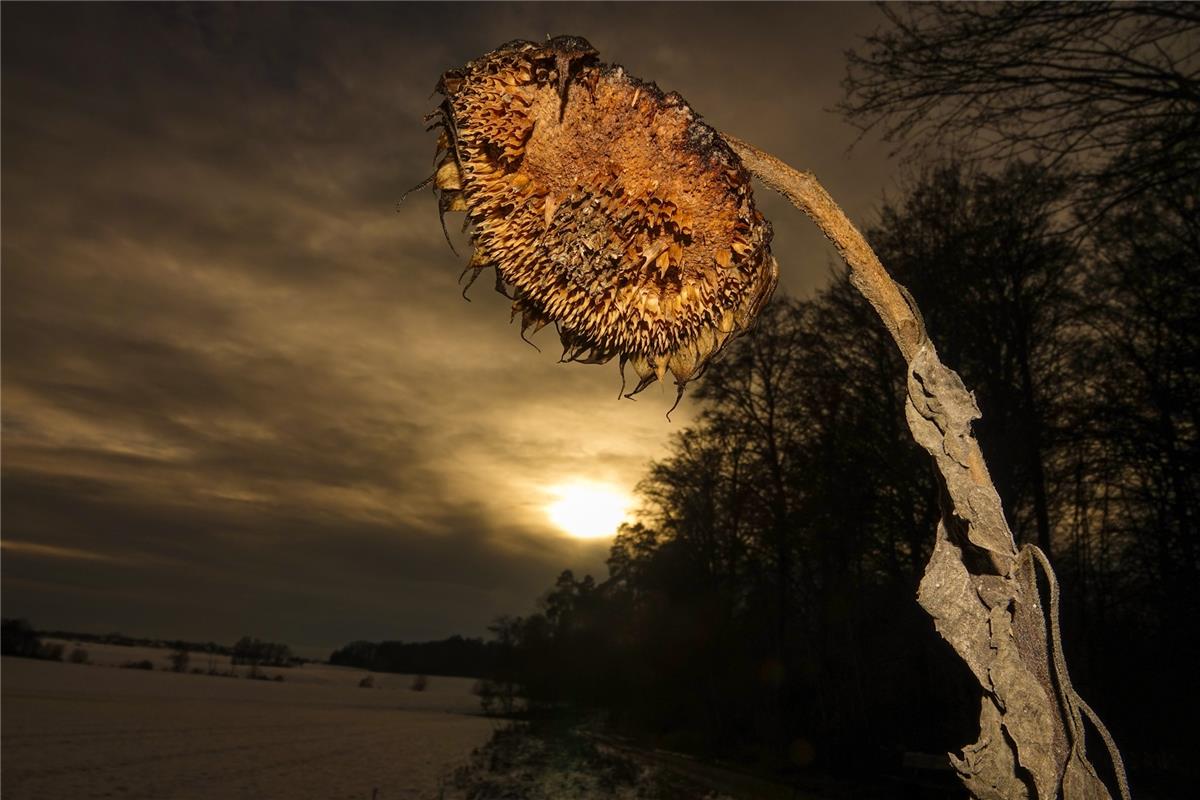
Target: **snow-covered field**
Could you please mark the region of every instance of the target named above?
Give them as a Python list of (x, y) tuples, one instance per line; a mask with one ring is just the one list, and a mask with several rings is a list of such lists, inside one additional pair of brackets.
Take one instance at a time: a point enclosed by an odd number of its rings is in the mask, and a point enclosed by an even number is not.
[[(497, 723), (480, 716), (472, 679), (430, 676), (425, 692), (410, 691), (411, 676), (373, 674), (376, 689), (358, 688), (366, 671), (322, 665), (264, 671), (285, 676), (282, 682), (118, 668), (111, 666), (149, 658), (162, 671), (170, 651), (83, 644), (93, 664), (85, 665), (4, 657), (0, 662), (0, 786), (4, 800), (27, 798), (207, 798), (400, 800), (438, 797), (444, 777), (490, 737)], [(190, 668), (209, 669), (207, 656), (192, 654)], [(218, 660), (217, 671), (229, 670), (228, 659)]]

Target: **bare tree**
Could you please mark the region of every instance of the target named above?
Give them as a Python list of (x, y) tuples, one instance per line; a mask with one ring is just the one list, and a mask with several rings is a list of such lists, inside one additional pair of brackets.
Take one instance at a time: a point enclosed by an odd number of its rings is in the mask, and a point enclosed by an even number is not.
[(1027, 159), (1052, 167), (1070, 165), (1078, 174), (1079, 196), (1103, 196), (1095, 212), (1100, 214), (1121, 201), (1158, 190), (1181, 173), (1200, 171), (1200, 6), (1190, 3), (1004, 3), (917, 3), (881, 6), (890, 27), (867, 38), (865, 50), (850, 50), (842, 112), (865, 132), (876, 128), (903, 150), (926, 153), (934, 148), (981, 161)]
[[(1119, 558), (1127, 589), (1116, 596), (1133, 594), (1150, 613), (1138, 627), (1139, 636), (1161, 635), (1181, 663), (1190, 663), (1179, 648), (1194, 648), (1192, 639), (1179, 643), (1175, 632), (1200, 610), (1195, 589), (1200, 575), (1200, 349), (1200, 223), (1196, 200), (1200, 178), (1196, 178), (1186, 194), (1166, 193), (1115, 213), (1094, 238), (1087, 287), (1091, 303), (1086, 321), (1094, 340), (1081, 371), (1088, 401), (1079, 408), (1079, 427), (1094, 461), (1087, 465), (1096, 476), (1085, 489), (1084, 502), (1093, 509), (1104, 503), (1111, 553)], [(1094, 514), (1079, 514), (1080, 524), (1090, 523)]]

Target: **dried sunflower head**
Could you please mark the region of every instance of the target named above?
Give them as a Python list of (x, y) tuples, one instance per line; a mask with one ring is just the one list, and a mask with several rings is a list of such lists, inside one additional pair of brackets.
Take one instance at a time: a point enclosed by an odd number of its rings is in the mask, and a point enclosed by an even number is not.
[(441, 76), (437, 89), (445, 99), (430, 117), (439, 133), (435, 179), (440, 211), (466, 211), (474, 252), (466, 270), (473, 281), (484, 268), (495, 268), (497, 289), (513, 300), (513, 316), (521, 319), (522, 335), (554, 322), (564, 347), (563, 359), (602, 364), (618, 356), (623, 380), (625, 364), (632, 366), (639, 380), (630, 395), (671, 373), (680, 392), (731, 339), (748, 328), (777, 285), (777, 266), (769, 250), (771, 227), (754, 206), (749, 173), (714, 129), (704, 123), (680, 96), (629, 76), (622, 67), (598, 63), (596, 50), (582, 38), (562, 36), (540, 43), (516, 40)]

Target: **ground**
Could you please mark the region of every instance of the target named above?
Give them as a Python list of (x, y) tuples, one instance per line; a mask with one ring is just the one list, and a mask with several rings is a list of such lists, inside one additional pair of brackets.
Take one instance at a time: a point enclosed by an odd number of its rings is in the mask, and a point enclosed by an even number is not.
[(444, 800), (734, 800), (691, 774), (691, 770), (679, 771), (666, 768), (652, 760), (635, 757), (606, 745), (581, 727), (565, 721), (543, 721), (535, 724), (516, 723), (499, 731), (487, 745), (474, 753), (470, 763), (458, 769), (445, 788)]
[[(282, 682), (165, 672), (169, 651), (84, 644), (95, 664), (85, 665), (4, 657), (0, 663), (0, 741), (4, 800), (31, 798), (150, 798), (157, 800), (253, 798), (386, 800), (438, 798), (455, 768), (466, 763), (472, 751), (489, 740), (499, 723), (480, 715), (472, 679), (430, 677), (426, 692), (411, 691), (412, 676), (374, 674), (375, 689), (358, 688), (365, 671), (319, 665), (267, 671), (285, 676)], [(150, 658), (157, 670), (121, 669), (114, 665)], [(193, 655), (190, 667), (208, 670), (208, 657)], [(217, 671), (229, 670), (228, 659), (216, 659)]]
[[(227, 657), (191, 654), (187, 673), (168, 672), (170, 650), (62, 642), (66, 659), (77, 647), (87, 651), (89, 664), (10, 658), (0, 659), (0, 779), (5, 800), (108, 798), (158, 800), (305, 800), (732, 800), (806, 800), (895, 796), (898, 784), (880, 793), (851, 782), (841, 786), (796, 778), (784, 781), (608, 737), (580, 719), (516, 724), (482, 716), (472, 679), (429, 676), (426, 691), (412, 691), (413, 677), (317, 664), (260, 670), (267, 680), (248, 680), (246, 667), (233, 667)], [(905, 796), (934, 798), (959, 797), (940, 788), (910, 783)], [(154, 669), (120, 668), (146, 660)], [(373, 688), (359, 687), (368, 676)]]

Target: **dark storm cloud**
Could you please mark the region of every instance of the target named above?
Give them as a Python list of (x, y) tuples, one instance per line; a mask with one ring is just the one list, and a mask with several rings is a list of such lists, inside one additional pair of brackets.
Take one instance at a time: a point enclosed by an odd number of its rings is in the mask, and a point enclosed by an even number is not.
[[(612, 481), (630, 489), (690, 411), (663, 419), (671, 398), (648, 393), (639, 403), (618, 402), (616, 369), (556, 366), (557, 349), (547, 337), (540, 356), (506, 327), (508, 305), (480, 282), (467, 305), (454, 282), (461, 265), (444, 244), (431, 197), (415, 196), (396, 214), (395, 201), (431, 167), (432, 139), (419, 124), (438, 74), (508, 40), (570, 31), (589, 37), (605, 57), (682, 94), (711, 121), (818, 172), (855, 215), (864, 214), (882, 182), (869, 175), (884, 162), (868, 150), (846, 159), (850, 130), (820, 109), (836, 101), (842, 49), (871, 26), (872, 12), (862, 6), (267, 5), (3, 7), (3, 564), (5, 613), (28, 613), (37, 623), (224, 639), (247, 633), (323, 648), (357, 636), (417, 638), (479, 632), (496, 613), (523, 610), (563, 566), (602, 570), (605, 544), (570, 541), (551, 529), (542, 510), (550, 486), (570, 478)], [(759, 195), (775, 222), (785, 285), (801, 293), (823, 281), (829, 250), (778, 201)]]

